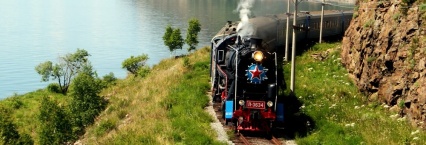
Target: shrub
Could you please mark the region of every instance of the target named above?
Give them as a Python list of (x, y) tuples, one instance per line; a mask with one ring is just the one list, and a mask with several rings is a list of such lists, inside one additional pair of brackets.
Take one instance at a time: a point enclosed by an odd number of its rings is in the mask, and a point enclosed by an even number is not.
[(60, 87), (58, 83), (52, 83), (47, 86), (47, 90), (50, 92), (57, 93), (61, 93)]
[(40, 109), (40, 113), (38, 116), (39, 122), (40, 120), (39, 140), (39, 144), (65, 144), (65, 143), (73, 138), (73, 134), (71, 128), (71, 124), (67, 114), (63, 108), (58, 106), (56, 102), (52, 101), (47, 97), (43, 97), (41, 102)]
[(127, 59), (122, 62), (122, 68), (124, 68), (131, 73), (135, 75), (137, 75), (138, 71), (141, 67), (145, 66), (146, 61), (149, 59), (147, 54), (141, 54), (143, 55), (135, 56), (137, 57), (131, 56), (131, 57)]
[(367, 28), (371, 27), (374, 23), (374, 19), (371, 19), (369, 20), (365, 23), (364, 23), (363, 27), (366, 28)]
[(18, 95), (14, 95), (13, 97), (9, 98), (6, 100), (6, 104), (14, 109), (20, 109), (24, 104), (18, 97)]
[(142, 78), (147, 76), (150, 72), (150, 68), (148, 66), (144, 66), (140, 68), (139, 68), (137, 72), (137, 76), (142, 77)]
[(0, 107), (0, 136), (1, 141), (5, 144), (17, 144), (18, 140), (19, 140), (20, 136), (17, 130), (16, 131), (16, 126), (14, 125), (10, 116), (10, 110), (1, 106)]
[(368, 63), (370, 63), (376, 60), (378, 58), (374, 56), (371, 57), (368, 57), (367, 60)]
[(397, 14), (394, 14), (392, 18), (394, 19), (392, 20), (399, 20), (401, 16), (401, 14), (399, 13), (395, 13)]
[(422, 4), (419, 6), (420, 13), (421, 12), (426, 12), (426, 3)]
[(354, 12), (352, 17), (355, 18), (359, 17), (358, 16), (358, 12)]
[(106, 85), (107, 86), (111, 84), (115, 84), (115, 82), (117, 79), (114, 75), (113, 71), (112, 73), (111, 71), (110, 73), (105, 75), (105, 77), (104, 75), (102, 81), (103, 79), (103, 81)]
[(183, 60), (183, 66), (185, 67), (189, 67), (190, 66), (190, 62), (188, 57), (184, 57)]
[(73, 119), (73, 124), (76, 128), (77, 133), (82, 133), (79, 131), (83, 131), (83, 127), (84, 127), (93, 123), (95, 118), (105, 107), (106, 103), (98, 94), (102, 90), (102, 86), (93, 76), (83, 73), (81, 73), (73, 80), (73, 84), (71, 86), (73, 92), (72, 93), (73, 100), (71, 102), (70, 109), (72, 113)]
[(27, 134), (23, 134), (20, 136), (19, 143), (17, 144), (22, 145), (33, 145), (34, 143), (34, 142), (30, 135)]

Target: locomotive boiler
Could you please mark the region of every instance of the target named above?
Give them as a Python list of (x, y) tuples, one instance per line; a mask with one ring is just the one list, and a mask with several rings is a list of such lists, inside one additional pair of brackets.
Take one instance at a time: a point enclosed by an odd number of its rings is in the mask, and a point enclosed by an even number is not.
[[(270, 132), (276, 122), (284, 122), (284, 108), (282, 99), (278, 98), (278, 93), (283, 84), (282, 59), (285, 40), (285, 28), (287, 15), (283, 14), (251, 18), (242, 26), (242, 22), (229, 22), (215, 35), (211, 41), (211, 69), (210, 73), (211, 77), (212, 93), (213, 100), (222, 103), (222, 116), (225, 120), (226, 124), (232, 123), (236, 131), (261, 131)], [(320, 12), (306, 12), (298, 14), (297, 25), (290, 28), (290, 35), (294, 30), (297, 34), (297, 41), (319, 38), (320, 18)], [(342, 35), (348, 26), (352, 16), (352, 11), (326, 11), (324, 16), (322, 37)], [(291, 25), (292, 23), (293, 19), (289, 19)]]

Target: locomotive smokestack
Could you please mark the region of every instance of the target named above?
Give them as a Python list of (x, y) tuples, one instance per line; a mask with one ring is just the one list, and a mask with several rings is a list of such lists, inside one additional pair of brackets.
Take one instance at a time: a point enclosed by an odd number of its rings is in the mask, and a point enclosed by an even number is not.
[(236, 10), (237, 11), (239, 11), (240, 18), (241, 20), (237, 27), (237, 33), (242, 37), (246, 37), (254, 34), (254, 30), (253, 26), (249, 23), (249, 17), (251, 14), (250, 7), (251, 9), (253, 5), (255, 1), (256, 0), (240, 0), (240, 1)]
[(254, 38), (250, 38), (251, 50), (258, 50), (259, 48), (260, 46), (261, 48), (262, 43), (262, 39)]

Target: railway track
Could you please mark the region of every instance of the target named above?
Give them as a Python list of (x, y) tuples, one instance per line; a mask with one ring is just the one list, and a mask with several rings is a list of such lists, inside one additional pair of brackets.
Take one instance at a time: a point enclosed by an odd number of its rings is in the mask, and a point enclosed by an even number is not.
[[(284, 145), (285, 143), (284, 139), (280, 138), (280, 140), (273, 136), (272, 137), (271, 139), (268, 139), (263, 135), (256, 134), (252, 133), (253, 134), (247, 133), (237, 133), (233, 136), (235, 137), (230, 139), (234, 144), (239, 145), (257, 145), (255, 144), (262, 145), (269, 145), (267, 144), (274, 145)], [(221, 104), (219, 103), (213, 103), (213, 107), (216, 113), (216, 116), (221, 123), (224, 127), (225, 131), (229, 131), (233, 130), (231, 125), (227, 125), (226, 126), (225, 121), (222, 117), (221, 109), (220, 108)]]
[(263, 145), (266, 144), (281, 145), (285, 145), (285, 142), (282, 141), (278, 139), (273, 136), (272, 137), (271, 139), (268, 139), (260, 137), (245, 137), (242, 133), (238, 134), (238, 140), (242, 142), (233, 142), (236, 144), (241, 144), (239, 143), (246, 145), (259, 144)]

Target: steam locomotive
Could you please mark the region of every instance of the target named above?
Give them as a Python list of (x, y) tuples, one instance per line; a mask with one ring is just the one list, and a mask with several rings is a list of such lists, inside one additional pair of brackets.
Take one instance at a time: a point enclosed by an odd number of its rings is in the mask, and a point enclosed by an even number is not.
[[(236, 131), (263, 131), (270, 132), (276, 122), (284, 122), (284, 104), (278, 96), (278, 91), (283, 85), (282, 65), (285, 36), (286, 14), (250, 18), (246, 26), (241, 26), (242, 22), (228, 22), (217, 34), (211, 41), (211, 70), (212, 96), (215, 101), (222, 103), (222, 116), (225, 120), (226, 124), (232, 122)], [(320, 12), (306, 12), (297, 14), (298, 18), (297, 25), (292, 27), (289, 33), (291, 34), (293, 30), (297, 33), (296, 41), (319, 38), (320, 16)], [(348, 26), (352, 16), (353, 11), (326, 11), (324, 15), (323, 32), (323, 37), (342, 35)], [(291, 25), (292, 23), (293, 19), (289, 19)]]

